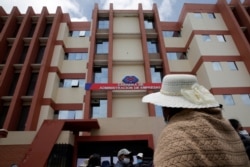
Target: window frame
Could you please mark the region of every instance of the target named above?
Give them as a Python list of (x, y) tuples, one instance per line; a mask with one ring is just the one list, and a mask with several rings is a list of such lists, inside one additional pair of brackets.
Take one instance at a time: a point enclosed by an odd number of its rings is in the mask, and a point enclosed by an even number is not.
[(209, 34), (202, 34), (202, 38), (204, 42), (210, 42), (211, 40), (211, 38)]
[(250, 105), (250, 94), (241, 94), (241, 98), (242, 102), (246, 105)]
[(229, 69), (232, 71), (238, 71), (238, 68), (236, 62), (232, 61), (228, 62), (227, 61)]
[(222, 67), (220, 63), (221, 62), (210, 62), (212, 63), (212, 67), (214, 71), (222, 71)]
[(234, 106), (235, 104), (235, 102), (233, 96), (230, 94), (224, 94), (223, 97), (224, 101), (227, 106)]
[(224, 35), (216, 35), (218, 42), (226, 42), (226, 39)]

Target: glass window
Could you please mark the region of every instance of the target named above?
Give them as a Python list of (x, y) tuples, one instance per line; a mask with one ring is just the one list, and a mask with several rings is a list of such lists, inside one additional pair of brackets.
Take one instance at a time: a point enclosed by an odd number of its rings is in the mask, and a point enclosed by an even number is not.
[(215, 19), (216, 17), (214, 13), (208, 13), (208, 17), (211, 19)]
[(153, 22), (148, 20), (145, 20), (144, 23), (146, 29), (153, 29)]
[(69, 34), (70, 37), (78, 37), (79, 35), (79, 31), (70, 31)]
[(156, 117), (163, 117), (163, 110), (162, 106), (159, 106), (155, 105), (155, 113)]
[(36, 64), (40, 64), (42, 61), (44, 54), (44, 53), (46, 46), (40, 46), (37, 54), (35, 62)]
[(202, 18), (202, 14), (198, 12), (196, 13), (194, 13), (194, 17), (197, 18)]
[(15, 130), (21, 131), (25, 130), (25, 127), (27, 119), (29, 114), (30, 106), (23, 105), (20, 112), (20, 116), (17, 118), (19, 119), (17, 125), (17, 129)]
[(58, 113), (58, 118), (56, 119), (82, 119), (83, 117), (83, 111), (81, 110), (61, 110), (58, 112), (55, 112), (55, 119), (57, 116), (56, 116), (57, 114)]
[(223, 95), (224, 100), (226, 105), (235, 105), (234, 99), (233, 99), (232, 95)]
[(163, 31), (163, 36), (166, 37), (181, 37), (181, 35), (180, 31)]
[(220, 62), (212, 62), (212, 64), (214, 71), (222, 71), (222, 66), (221, 68)]
[(84, 30), (72, 30), (74, 31), (70, 31), (69, 34), (70, 37), (89, 37), (90, 35), (90, 31)]
[(248, 94), (241, 94), (241, 98), (244, 104), (249, 105), (250, 105), (250, 95)]
[(64, 60), (88, 60), (88, 53), (66, 53), (64, 57)]
[(158, 42), (154, 39), (148, 39), (147, 44), (148, 49), (148, 53), (158, 53)]
[(108, 68), (106, 67), (94, 67), (94, 83), (107, 83), (108, 81)]
[(9, 93), (8, 94), (9, 96), (13, 96), (13, 95), (15, 91), (16, 86), (19, 78), (20, 73), (19, 72), (15, 72), (12, 79), (10, 86)]
[(84, 88), (85, 86), (85, 79), (61, 79), (59, 85), (59, 87), (68, 88), (75, 87), (79, 87)]
[(43, 36), (44, 37), (48, 37), (50, 33), (52, 27), (52, 23), (47, 23), (45, 29)]
[(160, 83), (161, 82), (162, 74), (162, 67), (152, 66), (150, 69), (151, 75), (152, 83)]
[(109, 18), (98, 18), (98, 28), (101, 29), (108, 29), (109, 27)]
[(226, 40), (224, 36), (225, 35), (217, 35), (217, 40), (220, 42), (226, 42)]
[(96, 54), (108, 54), (108, 44), (109, 46), (108, 40), (97, 40), (96, 47)]
[(166, 53), (168, 60), (182, 60), (187, 59), (187, 54), (184, 52), (168, 52)]
[(92, 105), (91, 103), (92, 109), (92, 118), (106, 118), (107, 116), (107, 100), (105, 99), (96, 99), (92, 100)]
[(36, 72), (32, 72), (29, 82), (29, 85), (28, 86), (26, 95), (31, 96), (33, 95), (35, 88), (38, 76), (38, 73)]
[(19, 64), (23, 64), (25, 60), (28, 50), (28, 46), (24, 45), (26, 46), (23, 46), (22, 53), (21, 51), (20, 57), (18, 62)]
[(202, 35), (202, 37), (203, 41), (207, 42), (211, 41), (210, 35)]
[(228, 62), (228, 66), (230, 70), (235, 71), (239, 70), (238, 69), (238, 68), (235, 62)]

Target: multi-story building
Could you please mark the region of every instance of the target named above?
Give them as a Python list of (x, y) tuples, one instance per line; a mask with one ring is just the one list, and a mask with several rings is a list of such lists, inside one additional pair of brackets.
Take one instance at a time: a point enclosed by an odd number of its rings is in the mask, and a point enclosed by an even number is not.
[(246, 129), (250, 131), (250, 44), (250, 0), (241, 1), (233, 0), (229, 3), (225, 0), (218, 0), (217, 4), (184, 4), (178, 21), (174, 22), (161, 21), (156, 4), (152, 5), (152, 10), (144, 10), (140, 3), (137, 10), (115, 10), (111, 3), (108, 10), (99, 9), (97, 3), (94, 7), (91, 21), (83, 22), (71, 22), (69, 14), (63, 13), (59, 6), (53, 15), (45, 8), (37, 15), (30, 6), (25, 14), (20, 13), (15, 6), (9, 14), (0, 6), (0, 129), (0, 166), (9, 166), (14, 163), (24, 167), (44, 166), (78, 166), (93, 153), (99, 153), (103, 158), (115, 163), (117, 151), (122, 148), (127, 148), (135, 153), (143, 152), (147, 159), (151, 161), (158, 136), (165, 125), (162, 115), (161, 107), (143, 103), (141, 99), (144, 95), (159, 90), (162, 77), (166, 74), (175, 73), (195, 74), (202, 85), (206, 86), (223, 106), (223, 114), (225, 118), (238, 118)]

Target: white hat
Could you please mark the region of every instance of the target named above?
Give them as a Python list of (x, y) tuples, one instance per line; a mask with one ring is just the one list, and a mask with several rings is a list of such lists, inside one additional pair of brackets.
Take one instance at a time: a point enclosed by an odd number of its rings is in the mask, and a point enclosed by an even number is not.
[(147, 95), (142, 98), (142, 102), (155, 104), (156, 105), (165, 107), (178, 108), (206, 108), (219, 107), (219, 103), (217, 102), (215, 98), (206, 88), (201, 85), (199, 85), (196, 76), (187, 74), (169, 74), (164, 77), (163, 80), (160, 92), (152, 93)]
[(143, 153), (139, 153), (138, 152), (137, 157), (143, 158)]
[(117, 156), (118, 157), (121, 155), (129, 155), (131, 152), (125, 148), (124, 148), (120, 150), (119, 149)]

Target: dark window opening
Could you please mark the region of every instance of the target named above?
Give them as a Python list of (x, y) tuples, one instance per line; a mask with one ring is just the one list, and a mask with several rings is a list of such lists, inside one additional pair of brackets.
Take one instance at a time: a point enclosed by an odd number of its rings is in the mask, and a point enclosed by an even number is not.
[(38, 76), (38, 73), (32, 73), (28, 87), (26, 95), (31, 96), (33, 95), (35, 88)]
[(30, 30), (28, 34), (28, 37), (32, 37), (34, 33), (36, 26), (35, 22), (34, 24), (33, 22), (30, 28)]
[(35, 62), (36, 64), (40, 64), (42, 61), (44, 55), (45, 47), (46, 46), (40, 46), (38, 52)]
[(19, 77), (20, 73), (14, 73), (10, 87), (9, 94), (7, 95), (12, 96), (13, 96), (15, 90)]
[(9, 106), (1, 106), (0, 115), (0, 128), (4, 127), (3, 126), (8, 112)]
[(52, 23), (47, 23), (46, 26), (45, 30), (43, 34), (43, 37), (48, 37), (50, 33), (52, 25)]
[(21, 64), (23, 64), (25, 60), (28, 50), (28, 46), (24, 46), (22, 50), (20, 58), (18, 63)]
[(29, 112), (30, 106), (22, 106), (20, 114), (18, 123), (17, 128), (16, 130), (21, 131), (25, 130), (25, 126), (26, 122)]

